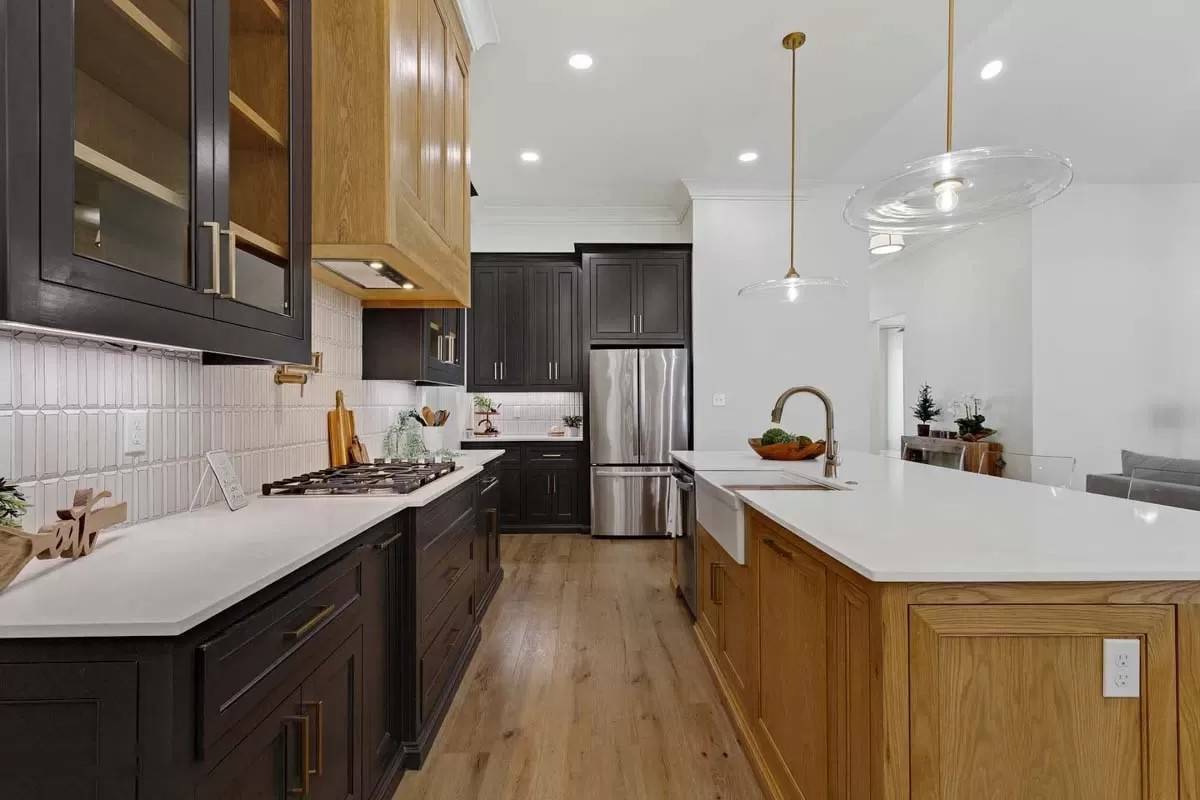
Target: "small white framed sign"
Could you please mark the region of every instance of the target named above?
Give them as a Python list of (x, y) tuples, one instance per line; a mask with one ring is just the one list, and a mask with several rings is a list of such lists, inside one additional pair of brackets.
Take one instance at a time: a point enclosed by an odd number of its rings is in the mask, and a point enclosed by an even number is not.
[(194, 508), (210, 472), (214, 475), (216, 484), (220, 487), (227, 505), (232, 512), (238, 510), (248, 505), (248, 500), (228, 452), (220, 450), (206, 452), (208, 466), (205, 470), (192, 501), (190, 509)]

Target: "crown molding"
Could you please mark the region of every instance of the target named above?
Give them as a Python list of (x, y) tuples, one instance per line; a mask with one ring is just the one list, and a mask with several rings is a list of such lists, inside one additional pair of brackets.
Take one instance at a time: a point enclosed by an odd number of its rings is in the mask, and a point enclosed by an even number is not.
[(490, 0), (456, 0), (473, 51), (478, 51), (485, 46), (499, 41), (499, 35), (498, 28)]
[(489, 225), (584, 225), (679, 226), (686, 220), (690, 211), (690, 204), (680, 209), (667, 205), (645, 206), (557, 206), (481, 205), (472, 207), (472, 224)]
[[(768, 201), (789, 200), (790, 194), (787, 189), (774, 188), (770, 189), (754, 188), (715, 183), (693, 179), (684, 179), (683, 182), (692, 200), (727, 200)], [(797, 186), (796, 199), (800, 203), (809, 199), (809, 188), (821, 184), (813, 183), (802, 183)]]

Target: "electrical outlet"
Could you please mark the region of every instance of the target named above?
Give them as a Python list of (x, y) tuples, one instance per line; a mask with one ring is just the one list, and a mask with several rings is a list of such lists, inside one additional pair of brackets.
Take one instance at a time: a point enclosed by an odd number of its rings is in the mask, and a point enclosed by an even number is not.
[(725, 407), (727, 403), (727, 398), (725, 393), (715, 393), (712, 398), (712, 405), (715, 407)]
[(1118, 698), (1140, 697), (1140, 668), (1141, 642), (1137, 639), (1104, 639), (1103, 644), (1103, 697)]
[(124, 446), (123, 450), (126, 455), (135, 455), (145, 453), (147, 449), (147, 411), (143, 410), (124, 411)]

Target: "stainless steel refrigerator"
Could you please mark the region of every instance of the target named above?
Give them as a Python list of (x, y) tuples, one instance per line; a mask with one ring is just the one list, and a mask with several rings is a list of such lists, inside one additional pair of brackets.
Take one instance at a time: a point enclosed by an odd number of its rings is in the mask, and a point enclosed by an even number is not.
[(593, 536), (669, 536), (667, 507), (672, 481), (670, 450), (688, 449), (690, 421), (688, 350), (684, 349), (592, 349), (590, 367), (591, 518)]

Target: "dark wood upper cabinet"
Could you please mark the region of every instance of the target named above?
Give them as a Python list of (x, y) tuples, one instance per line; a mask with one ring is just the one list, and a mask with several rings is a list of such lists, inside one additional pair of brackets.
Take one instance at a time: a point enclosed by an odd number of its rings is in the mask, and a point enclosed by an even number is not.
[(584, 254), (584, 265), (588, 280), (590, 337), (593, 344), (621, 344), (644, 343), (659, 345), (685, 345), (689, 337), (689, 255), (680, 251), (636, 251), (628, 253)]
[(367, 380), (406, 380), (429, 385), (464, 385), (463, 327), (464, 311), (460, 309), (399, 309), (365, 308), (363, 312), (363, 377)]
[(591, 335), (593, 339), (627, 340), (636, 339), (636, 319), (639, 309), (637, 294), (637, 266), (634, 257), (617, 257), (598, 256), (585, 261), (590, 276), (590, 305), (592, 325)]
[(567, 390), (577, 388), (581, 338), (578, 294), (579, 268), (572, 264), (539, 264), (527, 268), (525, 276), (527, 294), (525, 339), (526, 365), (526, 386), (532, 389)]
[(4, 5), (3, 109), (8, 119), (36, 120), (4, 133), (2, 170), (9, 197), (23, 198), (0, 211), (5, 236), (0, 316), (12, 321), (258, 359), (306, 362), (310, 361), (310, 15), (309, 0), (280, 4), (234, 0), (187, 0), (136, 2), (32, 0)]
[(469, 337), (472, 356), (468, 390), (503, 389), (507, 391), (580, 390), (583, 331), (580, 312), (580, 270), (572, 256), (477, 256), (473, 270), (473, 304), (469, 318)]
[(468, 389), (505, 387), (513, 391), (524, 385), (526, 357), (524, 349), (525, 301), (524, 270), (519, 266), (492, 266), (474, 269), (472, 273), (472, 290), (473, 302), (468, 325), (468, 334), (472, 348), (472, 365)]
[(686, 339), (688, 330), (687, 313), (687, 276), (686, 257), (679, 253), (667, 256), (638, 258), (638, 340), (644, 342), (662, 341), (668, 343), (681, 343)]

